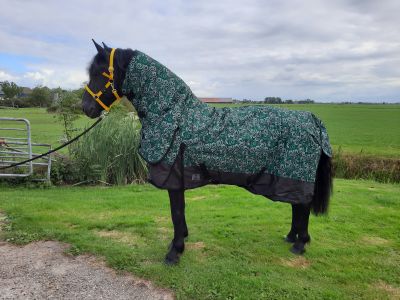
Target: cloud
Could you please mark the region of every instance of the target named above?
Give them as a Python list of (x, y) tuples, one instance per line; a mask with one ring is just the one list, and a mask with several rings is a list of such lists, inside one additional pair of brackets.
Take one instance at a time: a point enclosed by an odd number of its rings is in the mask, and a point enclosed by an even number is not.
[(37, 1), (16, 0), (7, 2), (7, 10), (0, 10), (0, 52), (35, 58), (30, 62), (23, 61), (26, 70), (13, 70), (0, 64), (0, 69), (19, 82), (31, 86), (38, 84), (76, 88), (87, 79), (86, 67), (95, 51), (90, 41), (91, 37), (117, 47), (138, 49), (150, 55), (164, 64), (184, 79), (198, 96), (223, 96), (227, 97), (261, 99), (267, 96), (278, 96), (295, 99), (310, 98), (322, 101), (373, 100), (399, 101), (400, 41), (398, 37), (400, 2), (396, 0), (348, 0), (328, 1), (316, 0), (264, 1), (260, 0), (238, 1), (225, 0), (187, 1), (180, 0), (150, 1), (141, 0), (135, 1), (121, 0), (111, 6), (109, 1), (53, 1), (49, 0)]
[(4, 71), (0, 70), (0, 82), (3, 81), (15, 81), (19, 79), (19, 78), (8, 73)]
[(29, 82), (33, 82), (37, 85), (41, 85), (51, 87), (51, 88), (58, 87), (68, 88), (71, 89), (80, 87), (87, 78), (87, 76), (84, 70), (67, 70), (65, 69), (60, 72), (52, 69), (40, 69), (42, 70), (31, 72), (26, 72), (21, 80), (23, 82), (29, 85)]

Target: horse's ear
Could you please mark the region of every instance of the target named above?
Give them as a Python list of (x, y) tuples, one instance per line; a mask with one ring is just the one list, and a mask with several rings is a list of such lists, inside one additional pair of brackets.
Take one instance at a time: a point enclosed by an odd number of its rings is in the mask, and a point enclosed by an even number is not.
[(102, 41), (103, 46), (106, 51), (110, 51), (113, 50), (109, 47), (103, 42)]
[(93, 39), (92, 40), (99, 54), (103, 54), (103, 55), (105, 54), (105, 50)]

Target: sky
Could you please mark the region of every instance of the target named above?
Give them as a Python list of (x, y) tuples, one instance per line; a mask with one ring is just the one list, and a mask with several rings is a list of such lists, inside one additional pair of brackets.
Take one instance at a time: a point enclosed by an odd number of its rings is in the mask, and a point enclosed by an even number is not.
[(400, 0), (297, 0), (195, 1), (181, 0), (144, 1), (126, 0), (112, 1), (0, 0), (0, 81), (13, 81), (22, 86), (32, 87), (40, 85), (70, 89), (78, 88), (88, 79), (87, 67), (96, 50), (90, 40), (103, 41), (110, 47), (138, 49), (162, 63), (184, 80), (198, 97), (231, 97), (235, 99), (261, 100), (267, 97), (278, 97), (297, 100), (307, 98), (323, 102), (362, 101), (371, 102), (400, 102)]

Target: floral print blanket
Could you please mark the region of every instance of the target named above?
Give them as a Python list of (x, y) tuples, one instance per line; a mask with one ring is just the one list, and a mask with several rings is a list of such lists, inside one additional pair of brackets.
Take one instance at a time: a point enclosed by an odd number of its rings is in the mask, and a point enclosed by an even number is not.
[(310, 112), (297, 111), (265, 105), (216, 108), (201, 102), (192, 92), (182, 79), (158, 62), (140, 51), (135, 51), (135, 55), (130, 62), (123, 85), (123, 93), (128, 96), (137, 110), (142, 126), (142, 133), (139, 153), (152, 166), (158, 165), (173, 166), (182, 150), (182, 167), (187, 168), (199, 166), (209, 172), (216, 172), (253, 175), (262, 173), (303, 182), (314, 183), (319, 160), (322, 152), (330, 157), (332, 154), (326, 129), (320, 120)]

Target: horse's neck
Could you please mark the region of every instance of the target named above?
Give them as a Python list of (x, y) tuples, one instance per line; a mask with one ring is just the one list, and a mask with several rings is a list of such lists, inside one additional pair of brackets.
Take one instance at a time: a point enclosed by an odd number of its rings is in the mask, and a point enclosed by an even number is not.
[[(177, 97), (174, 95), (164, 93), (163, 97), (157, 100), (153, 93), (147, 94), (149, 91), (146, 92), (142, 90), (139, 95), (135, 95), (131, 88), (139, 83), (131, 80), (138, 80), (136, 76), (131, 76), (132, 74), (127, 75), (129, 80), (126, 84), (129, 87), (126, 95), (137, 111), (140, 118), (141, 119), (145, 117), (147, 113), (151, 111), (153, 116), (159, 114), (161, 116), (168, 110), (180, 111), (180, 114), (184, 114), (187, 109), (191, 110), (195, 109), (198, 113), (201, 111), (207, 114), (211, 108), (206, 104), (200, 101), (192, 92), (189, 87), (186, 90), (186, 84), (175, 74), (171, 72), (171, 76), (176, 77), (185, 85), (184, 93), (186, 93), (185, 97)], [(129, 71), (129, 65), (134, 54), (142, 55), (144, 57), (148, 57), (148, 56), (138, 51), (129, 57), (129, 62), (126, 63), (124, 70), (125, 74), (129, 72), (137, 73), (136, 66)], [(163, 65), (156, 61), (156, 68), (165, 68)], [(161, 99), (164, 99), (165, 103), (157, 104), (154, 102), (161, 101)], [(182, 90), (177, 86), (175, 93), (178, 93), (178, 90)], [(158, 88), (164, 89), (169, 87), (159, 86)], [(138, 90), (144, 87), (137, 87)], [(144, 98), (145, 96), (146, 100), (143, 102)], [(153, 60), (150, 56), (149, 59)]]
[(130, 62), (135, 53), (133, 50), (129, 49), (122, 49), (118, 48), (115, 55), (115, 60), (114, 64), (115, 72), (115, 87), (120, 94), (121, 96), (122, 94), (122, 86), (125, 79), (126, 74)]

